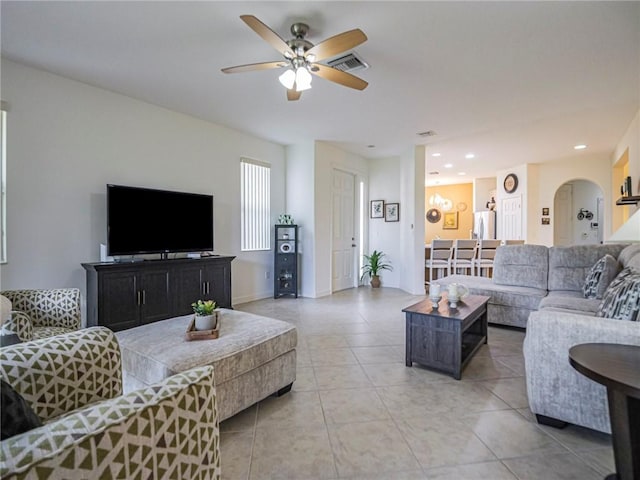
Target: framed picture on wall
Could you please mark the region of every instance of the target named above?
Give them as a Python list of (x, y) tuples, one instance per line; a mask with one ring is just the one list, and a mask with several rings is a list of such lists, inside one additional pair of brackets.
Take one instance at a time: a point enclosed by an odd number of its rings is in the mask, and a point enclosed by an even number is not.
[(370, 218), (384, 218), (384, 200), (372, 200), (370, 203)]
[(385, 222), (399, 222), (399, 203), (386, 203), (385, 206)]
[(458, 229), (458, 213), (459, 212), (456, 211), (452, 212), (445, 212), (443, 218), (443, 229)]
[(541, 222), (542, 225), (550, 225), (550, 218), (548, 217), (542, 217)]
[(543, 216), (547, 216), (551, 213), (549, 213), (549, 208), (545, 207), (543, 207), (542, 210), (542, 214)]

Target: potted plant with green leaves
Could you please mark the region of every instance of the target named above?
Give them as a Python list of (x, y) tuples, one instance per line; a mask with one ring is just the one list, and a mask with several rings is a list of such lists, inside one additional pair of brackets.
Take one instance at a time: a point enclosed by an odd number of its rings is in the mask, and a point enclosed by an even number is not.
[(384, 260), (385, 254), (380, 251), (375, 250), (369, 255), (364, 254), (364, 263), (362, 267), (362, 272), (361, 281), (369, 275), (372, 288), (379, 288), (381, 283), (380, 282), (379, 274), (381, 270), (388, 270), (392, 272), (393, 268), (390, 263)]
[(207, 300), (205, 301), (199, 300), (191, 304), (195, 315), (195, 330), (214, 330), (217, 326), (218, 315), (216, 309), (216, 302), (212, 300)]

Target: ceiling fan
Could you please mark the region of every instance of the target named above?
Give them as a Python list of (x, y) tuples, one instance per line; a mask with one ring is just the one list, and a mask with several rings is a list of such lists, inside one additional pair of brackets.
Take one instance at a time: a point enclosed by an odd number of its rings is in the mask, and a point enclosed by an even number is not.
[(287, 88), (287, 100), (299, 100), (303, 91), (311, 88), (312, 74), (333, 82), (362, 91), (368, 86), (367, 82), (353, 75), (317, 62), (336, 55), (359, 45), (367, 40), (366, 35), (359, 29), (350, 30), (334, 36), (315, 45), (304, 38), (309, 30), (308, 25), (303, 23), (294, 23), (291, 27), (291, 32), (295, 38), (286, 41), (252, 14), (239, 16), (245, 23), (283, 56), (284, 60), (241, 65), (221, 69), (225, 73), (233, 73), (289, 67), (279, 78), (280, 82)]

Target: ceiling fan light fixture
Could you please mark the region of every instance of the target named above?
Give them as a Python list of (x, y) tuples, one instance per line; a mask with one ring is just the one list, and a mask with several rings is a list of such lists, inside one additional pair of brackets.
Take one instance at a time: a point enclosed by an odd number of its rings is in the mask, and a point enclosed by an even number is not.
[(283, 74), (279, 76), (279, 80), (281, 84), (289, 90), (293, 88), (296, 81), (296, 75), (293, 70), (289, 69), (287, 69)]
[(296, 91), (300, 92), (301, 91), (307, 90), (311, 88), (312, 77), (309, 71), (304, 67), (298, 67), (296, 71), (295, 76)]

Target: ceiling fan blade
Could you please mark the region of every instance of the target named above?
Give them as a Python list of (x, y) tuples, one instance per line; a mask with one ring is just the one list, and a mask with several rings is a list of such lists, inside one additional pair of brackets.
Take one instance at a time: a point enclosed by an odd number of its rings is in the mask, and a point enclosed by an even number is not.
[(289, 63), (285, 61), (273, 61), (271, 62), (265, 62), (250, 64), (241, 65), (232, 67), (223, 68), (221, 72), (228, 73), (235, 73), (251, 71), (260, 70), (264, 70), (278, 68), (286, 67)]
[(284, 56), (291, 57), (295, 56), (293, 51), (285, 41), (281, 37), (253, 15), (241, 15), (240, 18), (253, 30), (269, 44)]
[(366, 41), (368, 37), (359, 29), (354, 29), (334, 36), (319, 43), (307, 51), (306, 55), (312, 54), (316, 56), (314, 61), (319, 61), (338, 54), (355, 47)]
[(294, 101), (299, 100), (302, 94), (301, 90), (300, 92), (299, 92), (294, 89), (288, 89), (287, 92), (287, 99), (290, 101)]
[(325, 79), (342, 85), (348, 87), (360, 90), (364, 90), (368, 85), (369, 83), (353, 75), (325, 65), (314, 63), (311, 66), (311, 73)]

